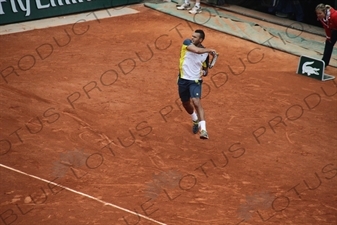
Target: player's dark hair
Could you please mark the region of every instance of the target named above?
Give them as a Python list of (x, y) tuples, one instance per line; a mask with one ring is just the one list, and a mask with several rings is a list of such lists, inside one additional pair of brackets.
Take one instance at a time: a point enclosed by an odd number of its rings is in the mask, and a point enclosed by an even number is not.
[(199, 29), (195, 30), (195, 33), (198, 33), (200, 35), (200, 39), (201, 37), (204, 41), (205, 37), (205, 34), (203, 30)]

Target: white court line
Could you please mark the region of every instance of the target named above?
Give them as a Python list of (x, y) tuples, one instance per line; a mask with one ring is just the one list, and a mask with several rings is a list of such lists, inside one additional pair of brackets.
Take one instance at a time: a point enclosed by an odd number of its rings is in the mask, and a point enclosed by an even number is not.
[(115, 208), (123, 211), (137, 216), (153, 222), (157, 224), (163, 225), (167, 225), (167, 224), (160, 222), (148, 217), (141, 214), (136, 213), (127, 209), (123, 208), (111, 203), (106, 202), (90, 195), (75, 190), (67, 187), (48, 180), (29, 174), (13, 168), (7, 166), (0, 163), (0, 166), (9, 170), (25, 175), (29, 177), (34, 178), (41, 181), (52, 184), (59, 187), (63, 188), (69, 191), (88, 198), (104, 204)]
[(29, 30), (40, 29), (59, 26), (63, 25), (74, 24), (78, 22), (84, 22), (102, 19), (107, 18), (120, 16), (125, 15), (138, 13), (140, 12), (136, 10), (128, 7), (120, 8), (109, 8), (101, 10), (94, 11), (90, 11), (76, 14), (64, 15), (57, 16), (50, 18), (40, 19), (23, 22), (16, 23), (4, 25), (0, 25), (0, 35), (29, 31)]

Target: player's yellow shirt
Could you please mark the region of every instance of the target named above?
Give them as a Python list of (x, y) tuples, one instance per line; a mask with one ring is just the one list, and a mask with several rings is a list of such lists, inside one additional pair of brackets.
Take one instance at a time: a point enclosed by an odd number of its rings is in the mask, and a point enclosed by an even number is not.
[(198, 54), (187, 50), (187, 47), (193, 42), (189, 39), (185, 39), (183, 43), (181, 50), (180, 60), (179, 63), (179, 77), (188, 80), (200, 80), (202, 79), (200, 75), (201, 70), (204, 65), (205, 68), (206, 64), (205, 62), (208, 56), (208, 53)]

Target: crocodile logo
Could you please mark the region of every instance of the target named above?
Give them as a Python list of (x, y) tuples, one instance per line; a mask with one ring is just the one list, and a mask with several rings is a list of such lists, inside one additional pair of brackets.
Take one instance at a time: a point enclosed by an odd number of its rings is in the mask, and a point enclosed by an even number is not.
[(307, 74), (309, 76), (314, 74), (315, 75), (319, 75), (319, 73), (317, 71), (321, 70), (318, 68), (314, 68), (308, 65), (310, 65), (314, 63), (314, 61), (310, 61), (312, 62), (305, 62), (302, 66), (302, 74)]

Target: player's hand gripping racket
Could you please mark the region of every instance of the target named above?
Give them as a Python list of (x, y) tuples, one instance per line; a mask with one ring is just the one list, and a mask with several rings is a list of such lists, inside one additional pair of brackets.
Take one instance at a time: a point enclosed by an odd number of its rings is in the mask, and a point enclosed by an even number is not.
[(210, 70), (213, 66), (214, 68), (214, 66), (216, 63), (217, 59), (219, 55), (218, 53), (214, 52), (212, 52), (213, 57), (209, 65)]

